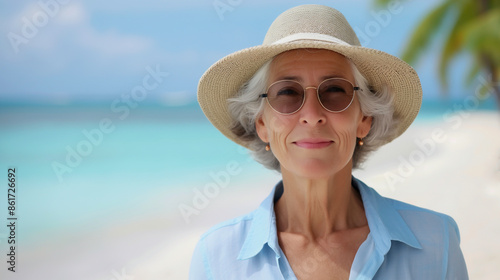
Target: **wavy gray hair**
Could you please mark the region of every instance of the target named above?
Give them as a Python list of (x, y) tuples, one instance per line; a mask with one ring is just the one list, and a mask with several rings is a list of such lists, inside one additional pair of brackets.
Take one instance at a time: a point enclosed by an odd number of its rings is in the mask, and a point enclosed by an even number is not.
[[(229, 111), (233, 119), (231, 130), (238, 138), (245, 142), (256, 160), (268, 168), (280, 172), (280, 163), (272, 153), (265, 150), (267, 144), (260, 139), (256, 131), (255, 122), (262, 112), (265, 101), (258, 96), (265, 92), (271, 63), (273, 58), (264, 64), (254, 75), (252, 78), (242, 85), (235, 97), (228, 100)], [(370, 116), (373, 118), (371, 127), (367, 136), (363, 139), (364, 145), (356, 145), (353, 155), (353, 168), (359, 168), (366, 159), (367, 155), (381, 146), (389, 142), (390, 137), (396, 133), (397, 116), (394, 116), (393, 103), (393, 96), (385, 87), (376, 91), (372, 89), (367, 80), (360, 72), (351, 60), (349, 60), (351, 64), (354, 77), (355, 83), (360, 89), (357, 94), (363, 116)]]

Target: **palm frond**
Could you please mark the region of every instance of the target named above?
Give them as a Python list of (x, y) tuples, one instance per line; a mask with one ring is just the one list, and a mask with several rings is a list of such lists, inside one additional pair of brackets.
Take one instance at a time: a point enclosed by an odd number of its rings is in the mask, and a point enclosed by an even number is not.
[(456, 4), (456, 0), (446, 0), (433, 10), (422, 20), (413, 33), (402, 55), (402, 59), (411, 64), (415, 62), (422, 53), (429, 45), (432, 39), (438, 32), (440, 28), (443, 24), (444, 20), (448, 14), (452, 11), (451, 7)]
[(462, 32), (468, 51), (481, 54), (488, 57), (494, 65), (500, 65), (500, 8), (489, 11), (480, 17), (466, 24), (463, 29)]
[(442, 49), (440, 58), (439, 63), (439, 76), (441, 84), (443, 85), (445, 89), (448, 87), (447, 81), (448, 71), (449, 65), (451, 61), (460, 51), (464, 49), (464, 38), (462, 35), (462, 30), (470, 21), (475, 19), (478, 13), (478, 9), (477, 5), (475, 1), (462, 1), (460, 6), (458, 7), (459, 11), (458, 15), (455, 19), (451, 29), (449, 32), (448, 37), (444, 40), (444, 44)]
[(393, 1), (394, 0), (375, 0), (375, 5), (379, 7), (387, 6), (389, 3)]
[(465, 81), (466, 84), (471, 84), (478, 75), (480, 74), (483, 67), (482, 63), (481, 62), (481, 58), (477, 57), (474, 57), (473, 61), (471, 63), (472, 65), (470, 69), (467, 74)]

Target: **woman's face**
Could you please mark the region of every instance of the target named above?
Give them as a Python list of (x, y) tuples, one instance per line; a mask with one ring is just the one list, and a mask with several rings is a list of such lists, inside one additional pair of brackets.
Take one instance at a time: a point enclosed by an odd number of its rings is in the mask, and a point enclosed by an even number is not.
[(304, 87), (316, 87), (306, 89), (305, 102), (299, 111), (290, 115), (283, 115), (276, 112), (267, 103), (262, 114), (256, 121), (257, 133), (262, 140), (270, 144), (271, 150), (279, 161), (281, 165), (282, 172), (290, 172), (300, 176), (318, 179), (330, 177), (347, 168), (352, 169), (351, 159), (355, 148), (357, 137), (362, 138), (368, 134), (371, 124), (371, 117), (363, 117), (357, 97), (347, 109), (338, 113), (329, 112), (322, 107), (318, 100), (315, 88), (325, 79), (336, 77), (346, 79), (356, 86), (351, 68), (350, 62), (343, 56), (332, 51), (313, 49), (302, 49), (285, 52), (277, 56), (271, 64), (268, 85), (279, 80), (288, 79), (296, 80)]

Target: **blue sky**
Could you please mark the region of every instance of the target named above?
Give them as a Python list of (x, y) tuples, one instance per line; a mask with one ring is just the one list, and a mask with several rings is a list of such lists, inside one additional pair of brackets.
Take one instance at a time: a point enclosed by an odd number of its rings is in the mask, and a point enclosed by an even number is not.
[[(360, 39), (367, 46), (398, 55), (419, 19), (433, 6), (433, 1), (394, 1), (397, 13), (391, 13), (388, 7), (375, 8), (371, 0), (329, 1), (262, 1), (238, 0), (160, 1), (156, 0), (136, 1), (110, 1), (42, 0), (38, 1), (3, 1), (0, 5), (0, 70), (0, 101), (24, 100), (63, 104), (77, 100), (111, 100), (127, 92), (140, 83), (147, 72), (146, 67), (158, 68), (170, 75), (149, 95), (151, 100), (173, 105), (181, 104), (195, 100), (197, 82), (205, 70), (213, 63), (227, 54), (248, 47), (261, 44), (267, 29), (276, 16), (285, 10), (296, 5), (312, 3), (329, 5), (342, 11), (355, 30), (365, 32), (365, 39)], [(421, 76), (425, 99), (439, 96), (440, 89), (435, 70), (436, 55), (430, 54), (415, 67)], [(461, 96), (463, 83), (452, 83), (451, 94)], [(460, 71), (452, 71), (452, 81), (458, 81), (464, 73)], [(17, 35), (25, 39), (22, 43), (12, 43)], [(218, 11), (215, 6), (228, 8), (224, 12)], [(377, 15), (391, 15), (383, 21)], [(49, 3), (45, 10), (40, 3)]]

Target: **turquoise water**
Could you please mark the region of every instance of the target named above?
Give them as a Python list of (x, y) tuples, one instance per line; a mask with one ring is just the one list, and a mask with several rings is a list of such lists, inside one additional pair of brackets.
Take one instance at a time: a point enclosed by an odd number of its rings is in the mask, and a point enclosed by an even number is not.
[[(199, 185), (209, 180), (209, 173), (224, 170), (228, 162), (235, 161), (253, 170), (258, 170), (258, 164), (251, 162), (245, 151), (224, 137), (205, 119), (197, 105), (173, 108), (166, 108), (155, 106), (144, 106), (129, 110), (130, 114), (122, 119), (105, 104), (101, 105), (58, 106), (0, 106), (0, 179), (6, 182), (7, 167), (16, 167), (18, 181), (17, 214), (23, 227), (18, 236), (27, 240), (43, 234), (49, 235), (60, 229), (77, 229), (85, 225), (91, 225), (111, 223), (114, 218), (129, 213), (141, 214), (154, 213), (159, 208), (165, 209), (160, 196), (187, 185)], [(417, 121), (422, 122), (440, 119), (455, 103), (424, 104)], [(0, 209), (7, 209), (6, 189), (0, 192)], [(114, 128), (98, 131), (103, 120), (108, 120), (108, 126)], [(1, 210), (0, 217), (4, 221), (7, 211)], [(85, 135), (85, 131), (95, 133), (90, 138)], [(0, 235), (7, 233), (0, 229)]]
[[(106, 106), (40, 107), (22, 107), (2, 107), (0, 113), (0, 177), (7, 183), (7, 167), (16, 167), (18, 182), (17, 213), (23, 228), (19, 235), (24, 238), (31, 238), (43, 233), (48, 234), (57, 228), (77, 228), (90, 223), (105, 223), (127, 211), (138, 214), (158, 211), (154, 208), (165, 208), (160, 199), (154, 199), (161, 193), (188, 185), (199, 185), (207, 181), (209, 172), (223, 170), (229, 161), (247, 162), (248, 156), (235, 144), (225, 138), (203, 117), (198, 109), (192, 107), (171, 109), (146, 107), (134, 109), (123, 121)], [(83, 131), (98, 131), (101, 120), (106, 118), (110, 120), (114, 129), (111, 133), (102, 132), (102, 137), (95, 136), (93, 144)], [(0, 193), (0, 209), (6, 209), (6, 190)], [(0, 211), (0, 219), (4, 220), (7, 211)], [(56, 161), (58, 166), (67, 166), (61, 169), (54, 168)], [(76, 161), (75, 151), (82, 158)], [(72, 164), (67, 163), (68, 154)]]

